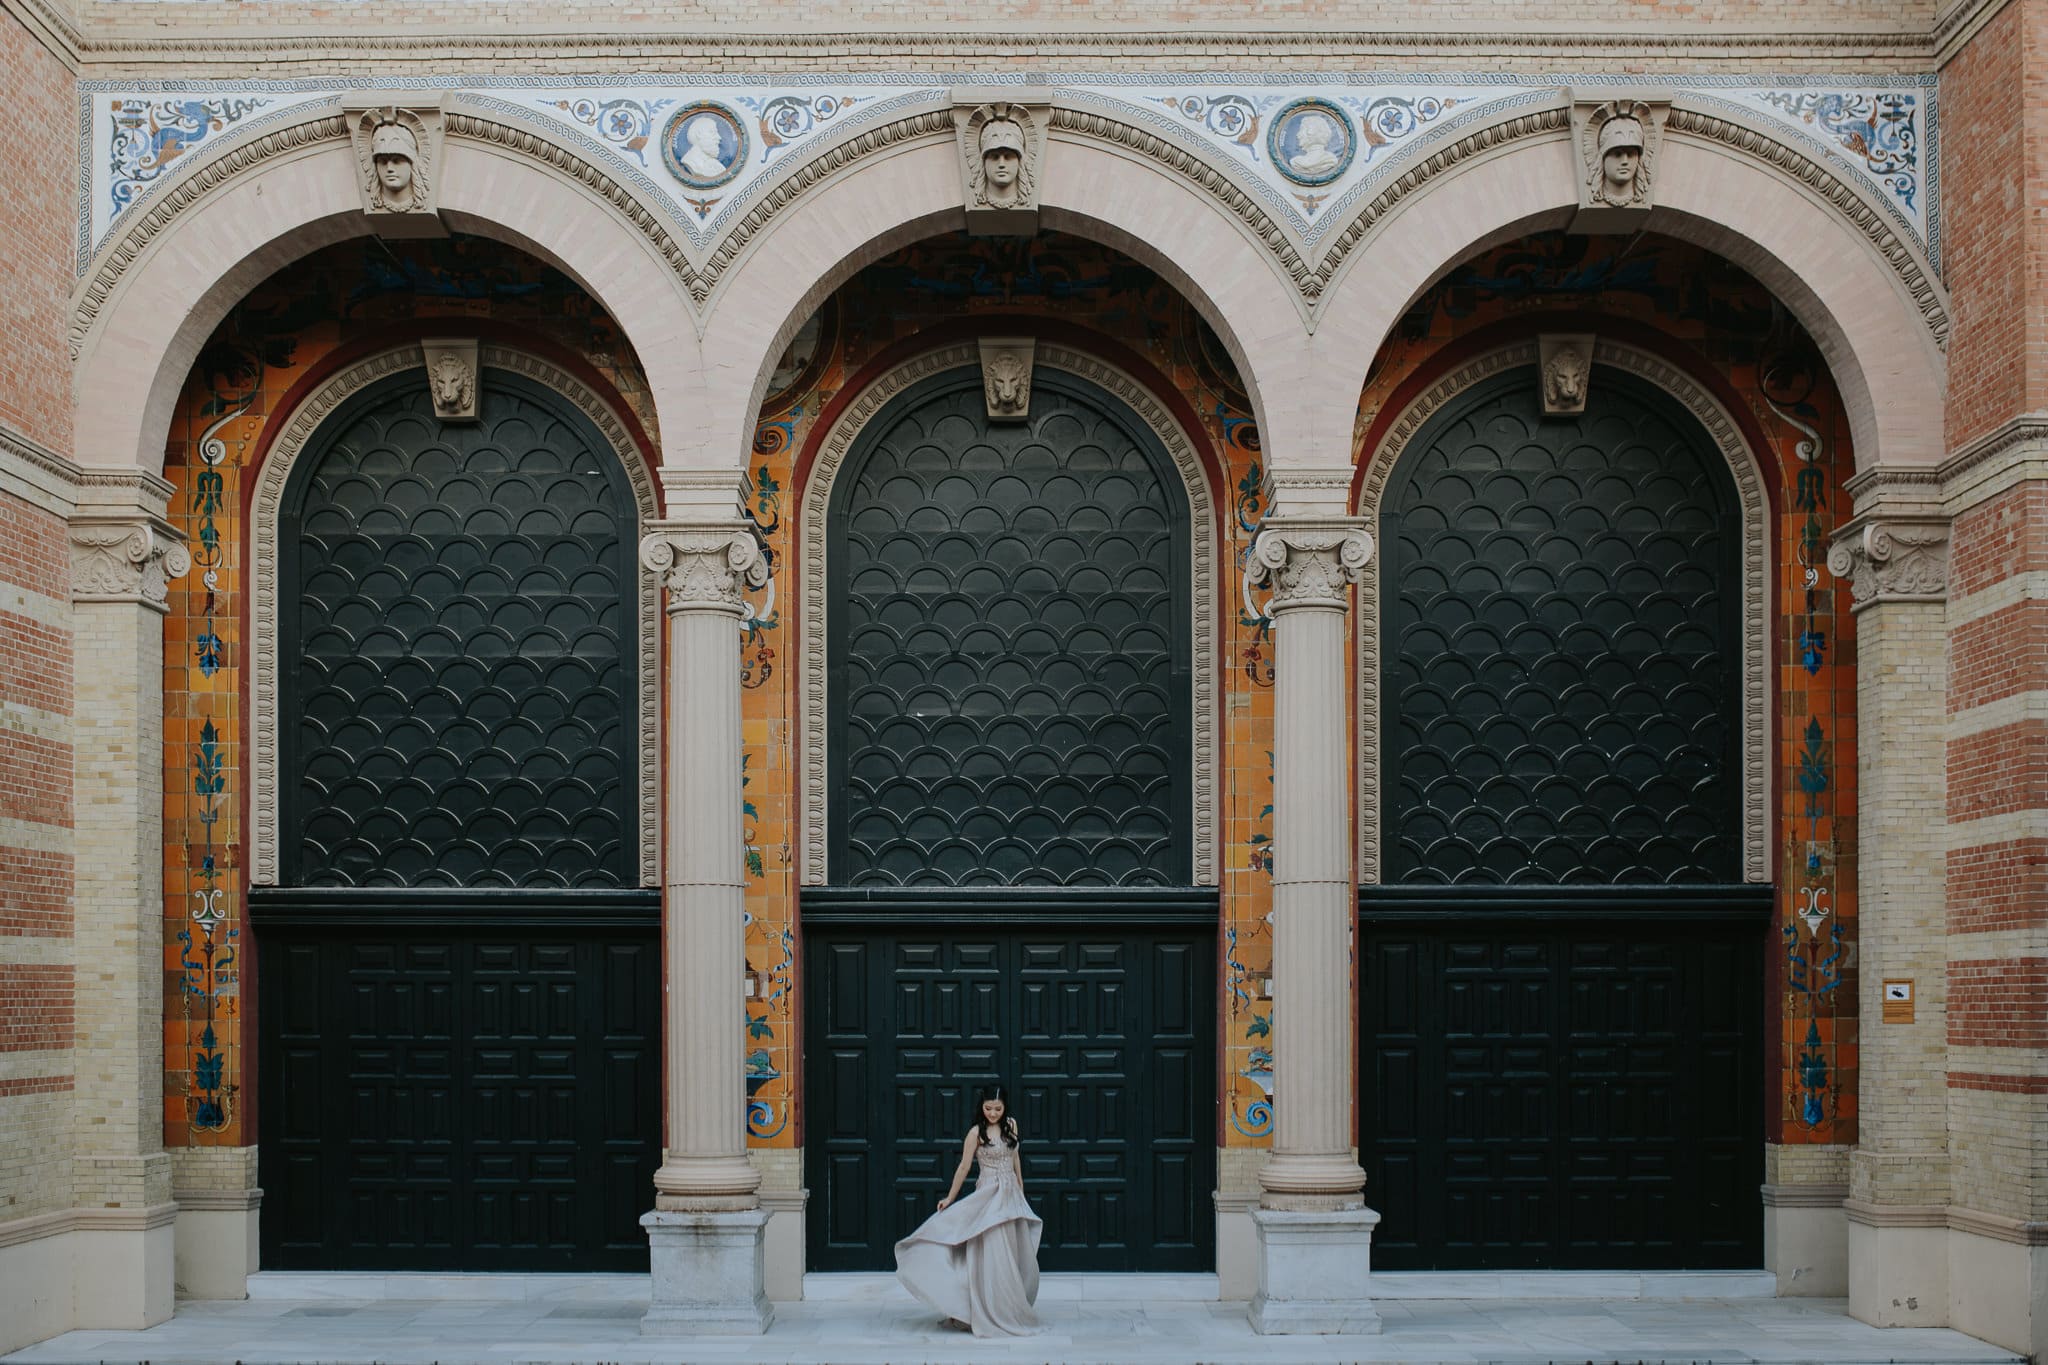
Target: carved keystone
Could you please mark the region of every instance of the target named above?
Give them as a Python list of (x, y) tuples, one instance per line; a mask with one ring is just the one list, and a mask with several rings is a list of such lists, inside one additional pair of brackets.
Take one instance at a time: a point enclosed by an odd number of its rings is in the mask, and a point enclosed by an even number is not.
[(1049, 90), (1021, 88), (1003, 91), (1001, 100), (983, 101), (977, 93), (957, 92), (953, 109), (968, 234), (972, 235), (1029, 236), (1037, 231), (1051, 101)]
[(1579, 178), (1577, 193), (1579, 208), (1569, 228), (1575, 233), (1627, 233), (1643, 230), (1654, 205), (1653, 185), (1658, 172), (1662, 135), (1671, 107), (1669, 91), (1641, 92), (1620, 96), (1590, 95), (1574, 90), (1571, 115)]
[(1031, 337), (987, 337), (979, 340), (987, 417), (994, 421), (1022, 421), (1028, 419), (1031, 396), (1031, 384), (1035, 354), (1035, 339)]
[(355, 92), (342, 102), (354, 150), (364, 212), (374, 233), (389, 238), (415, 238), (447, 235), (438, 213), (438, 190), (446, 119), (439, 103), (418, 104), (418, 92), (391, 94)]
[(474, 338), (425, 338), (421, 345), (435, 415), (444, 422), (472, 422), (478, 419), (480, 402), (479, 342)]
[(1595, 340), (1594, 334), (1540, 334), (1539, 341), (1542, 410), (1545, 416), (1577, 415), (1584, 412), (1588, 395)]

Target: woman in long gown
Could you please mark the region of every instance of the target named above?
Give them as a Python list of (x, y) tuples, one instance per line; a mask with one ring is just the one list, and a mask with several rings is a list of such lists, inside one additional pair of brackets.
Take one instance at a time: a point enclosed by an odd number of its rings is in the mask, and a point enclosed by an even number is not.
[[(983, 1089), (980, 1106), (981, 1122), (966, 1135), (949, 1194), (938, 1202), (938, 1212), (895, 1247), (898, 1277), (914, 1296), (952, 1322), (967, 1325), (977, 1337), (1030, 1335), (1043, 1330), (1034, 1309), (1039, 1280), (1037, 1256), (1043, 1223), (1027, 1202), (1021, 1183), (1018, 1124), (1007, 1112), (1007, 1093), (998, 1085)], [(971, 1165), (980, 1165), (975, 1191), (964, 1200), (957, 1197)]]

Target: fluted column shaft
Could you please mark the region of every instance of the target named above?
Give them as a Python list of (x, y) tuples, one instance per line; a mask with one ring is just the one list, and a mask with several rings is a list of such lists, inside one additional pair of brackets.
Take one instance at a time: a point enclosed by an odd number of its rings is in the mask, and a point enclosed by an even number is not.
[(745, 1156), (745, 1094), (737, 1028), (744, 1011), (742, 744), (738, 625), (745, 591), (765, 585), (769, 568), (754, 532), (741, 521), (727, 524), (656, 529), (642, 545), (643, 563), (661, 575), (667, 592), (668, 647), (664, 890), (666, 1147), (655, 1181), (657, 1210), (701, 1212), (755, 1208), (759, 1174)]
[(1372, 552), (1372, 541), (1357, 518), (1271, 520), (1256, 542), (1249, 571), (1254, 586), (1268, 586), (1275, 641), (1274, 874), (1275, 1133), (1272, 1158), (1260, 1173), (1265, 1207), (1308, 1212), (1359, 1206), (1365, 1176), (1351, 1153), (1350, 1102), (1357, 1085), (1352, 1034), (1350, 948), (1356, 896), (1349, 815), (1345, 622), (1350, 586)]

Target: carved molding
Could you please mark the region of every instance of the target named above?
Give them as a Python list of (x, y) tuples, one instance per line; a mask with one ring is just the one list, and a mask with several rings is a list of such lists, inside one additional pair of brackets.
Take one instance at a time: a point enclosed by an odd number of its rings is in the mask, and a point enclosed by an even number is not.
[(1374, 540), (1358, 518), (1269, 518), (1253, 543), (1247, 574), (1250, 587), (1272, 589), (1264, 610), (1269, 617), (1296, 608), (1345, 609), (1350, 587), (1358, 582), (1359, 574), (1374, 555)]
[(140, 605), (160, 615), (168, 613), (168, 582), (184, 575), (191, 568), (191, 557), (184, 544), (167, 523), (151, 517), (129, 516), (125, 517), (81, 517), (70, 522), (68, 534), (73, 601), (79, 603), (120, 603)]
[(987, 417), (995, 421), (1022, 421), (1028, 419), (1031, 397), (1031, 384), (1036, 338), (1028, 337), (983, 337), (978, 344)]
[[(877, 380), (843, 411), (822, 442), (803, 493), (800, 512), (799, 767), (800, 774), (799, 869), (803, 885), (824, 885), (828, 821), (828, 636), (826, 620), (828, 512), (833, 485), (858, 434), (898, 394), (930, 376), (979, 364), (979, 346), (965, 341), (916, 356)], [(1218, 884), (1218, 767), (1216, 524), (1211, 488), (1195, 447), (1168, 410), (1143, 384), (1105, 361), (1069, 347), (1040, 342), (1036, 363), (1086, 379), (1124, 402), (1162, 442), (1181, 478), (1189, 503), (1192, 638), (1193, 880), (1204, 887)]]
[[(1051, 131), (1110, 144), (1154, 162), (1217, 202), (1245, 227), (1312, 313), (1337, 272), (1360, 243), (1409, 196), (1468, 161), (1521, 141), (1570, 136), (1570, 110), (1562, 105), (1519, 112), (1422, 151), (1336, 231), (1322, 260), (1311, 266), (1288, 233), (1231, 174), (1188, 148), (1101, 112), (1054, 106), (1047, 120)], [(667, 261), (692, 303), (701, 310), (753, 240), (778, 216), (813, 188), (862, 160), (911, 142), (958, 137), (952, 108), (931, 109), (863, 129), (821, 152), (766, 189), (698, 265), (671, 230), (665, 212), (644, 203), (609, 172), (542, 132), (455, 107), (446, 114), (444, 136), (483, 143), (532, 160), (580, 184), (613, 207)], [(215, 190), (265, 161), (350, 135), (347, 116), (330, 111), (227, 148), (157, 195), (101, 250), (78, 294), (68, 336), (74, 360), (128, 268), (176, 217)], [(1724, 117), (1673, 106), (1664, 131), (1709, 141), (1764, 164), (1817, 194), (1875, 247), (1908, 291), (1938, 346), (1946, 349), (1950, 318), (1931, 273), (1881, 210), (1852, 185), (1763, 131)]]
[[(250, 874), (253, 885), (277, 885), (279, 862), (278, 621), (282, 588), (278, 576), (277, 538), (284, 492), (293, 468), (320, 426), (347, 398), (389, 375), (422, 367), (423, 355), (419, 345), (405, 345), (374, 355), (332, 376), (294, 409), (257, 474), (250, 507)], [(659, 586), (652, 572), (641, 573), (638, 594), (640, 880), (643, 886), (659, 886)], [(479, 363), (521, 375), (558, 392), (591, 420), (624, 467), (633, 493), (643, 534), (659, 510), (652, 481), (635, 444), (617, 413), (577, 378), (524, 351), (488, 343), (479, 347)]]
[(1858, 517), (1843, 528), (1828, 551), (1827, 568), (1836, 578), (1850, 580), (1853, 612), (1890, 602), (1943, 602), (1947, 597), (1950, 524), (1945, 517)]
[(640, 543), (640, 563), (659, 580), (667, 595), (667, 611), (671, 616), (691, 611), (710, 611), (742, 616), (747, 608), (746, 593), (767, 586), (772, 569), (758, 534), (750, 523), (737, 519), (722, 526), (663, 524), (651, 528)]
[[(1621, 343), (1598, 340), (1592, 359), (1648, 380), (1682, 404), (1702, 424), (1728, 464), (1738, 495), (1742, 533), (1740, 552), (1742, 855), (1746, 881), (1769, 881), (1768, 799), (1772, 745), (1768, 595), (1770, 554), (1768, 505), (1761, 470), (1732, 415), (1695, 379), (1657, 357)], [(1360, 749), (1358, 767), (1359, 877), (1364, 884), (1380, 881), (1381, 740), (1379, 559), (1373, 558), (1359, 573), (1358, 688)], [(1481, 356), (1431, 385), (1402, 412), (1371, 456), (1357, 510), (1368, 526), (1377, 524), (1386, 487), (1400, 456), (1436, 412), (1473, 385), (1505, 370), (1537, 364), (1538, 343), (1524, 340)]]

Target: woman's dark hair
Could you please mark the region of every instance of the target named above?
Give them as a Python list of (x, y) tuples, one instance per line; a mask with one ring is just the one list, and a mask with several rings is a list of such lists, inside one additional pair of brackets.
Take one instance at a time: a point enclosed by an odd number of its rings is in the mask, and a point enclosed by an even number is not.
[(981, 1106), (991, 1101), (1001, 1102), (1004, 1107), (1004, 1116), (1001, 1122), (1000, 1131), (1005, 1145), (1013, 1148), (1020, 1145), (1019, 1128), (1005, 1087), (998, 1082), (981, 1087), (975, 1110), (976, 1130), (981, 1146), (993, 1145), (989, 1136), (987, 1124), (982, 1115)]

